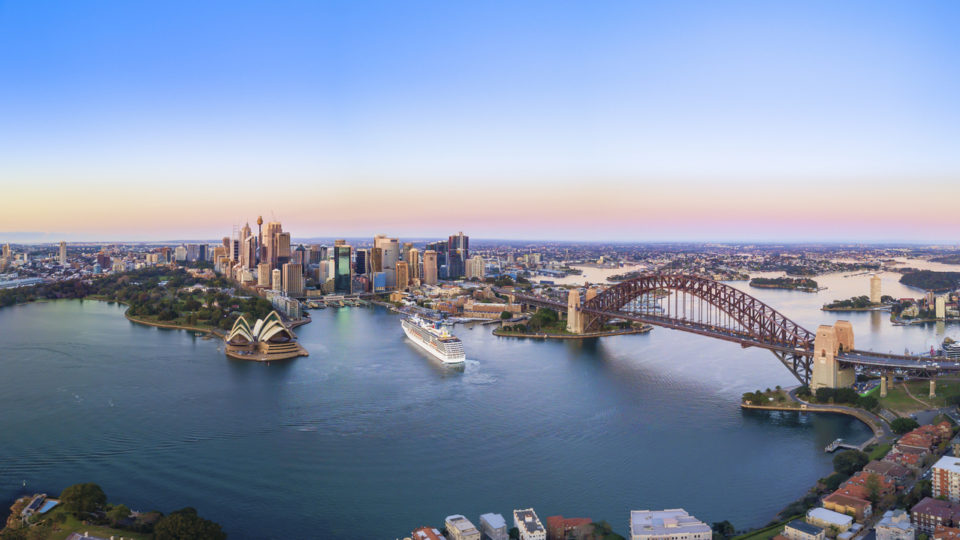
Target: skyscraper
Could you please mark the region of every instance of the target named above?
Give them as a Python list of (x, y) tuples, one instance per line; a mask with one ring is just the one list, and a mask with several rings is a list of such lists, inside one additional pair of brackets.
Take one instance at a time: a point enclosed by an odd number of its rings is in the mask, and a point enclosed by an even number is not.
[(423, 272), (422, 283), (429, 285), (436, 285), (438, 280), (437, 255), (436, 251), (427, 249), (423, 255)]
[(881, 280), (880, 276), (876, 274), (872, 274), (870, 280), (870, 302), (874, 304), (880, 304), (882, 300), (881, 284)]
[(398, 239), (394, 238), (389, 238), (384, 235), (376, 235), (374, 238), (374, 248), (380, 248), (382, 251), (382, 271), (386, 274), (387, 289), (396, 288), (397, 283), (396, 276), (396, 264), (400, 258), (400, 248)]
[(420, 267), (420, 252), (415, 248), (411, 248), (405, 255), (406, 259), (405, 259), (408, 264), (408, 269), (410, 276), (411, 283), (414, 283), (420, 280), (421, 276)]
[(299, 298), (304, 296), (303, 276), (301, 265), (296, 263), (285, 263), (282, 268), (283, 270), (283, 290), (286, 295), (295, 298)]
[(376, 246), (370, 249), (370, 272), (383, 272), (383, 251), (381, 247), (376, 247)]
[(11, 249), (9, 243), (3, 245), (2, 252), (2, 257), (6, 259), (9, 259), (11, 255)]
[(65, 241), (61, 241), (59, 245), (59, 263), (61, 266), (65, 266), (67, 257), (66, 254), (66, 245)]
[(358, 275), (365, 275), (369, 272), (370, 256), (370, 249), (357, 249), (354, 257), (355, 261), (354, 266), (354, 272)]
[(259, 287), (270, 288), (271, 284), (271, 269), (269, 263), (260, 263), (257, 267), (257, 286)]
[(270, 263), (272, 267), (277, 267), (277, 250), (276, 246), (277, 242), (277, 237), (282, 231), (282, 225), (278, 222), (268, 222), (263, 235), (264, 236), (263, 243), (264, 241), (262, 260)]
[(398, 261), (396, 264), (396, 290), (406, 290), (409, 285), (409, 277), (408, 266), (405, 261)]
[(344, 240), (337, 240), (334, 247), (334, 285), (335, 291), (348, 294), (352, 293), (352, 281), (353, 275), (351, 263), (351, 246), (347, 245)]
[(282, 273), (280, 269), (273, 269), (271, 272), (271, 290), (281, 291), (283, 289), (282, 278)]
[(291, 255), (291, 236), (289, 232), (281, 232), (276, 236), (277, 244), (277, 264), (280, 265), (284, 264), (290, 261)]

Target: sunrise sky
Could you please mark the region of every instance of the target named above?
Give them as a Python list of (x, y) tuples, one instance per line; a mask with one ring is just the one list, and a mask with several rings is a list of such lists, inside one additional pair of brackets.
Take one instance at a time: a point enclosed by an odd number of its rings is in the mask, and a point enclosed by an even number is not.
[(894, 241), (957, 243), (960, 236), (960, 2), (233, 2), (0, 2), (0, 239), (145, 240), (217, 238), (258, 215), (281, 220), (296, 236), (445, 236), (461, 229), (476, 238), (601, 240)]

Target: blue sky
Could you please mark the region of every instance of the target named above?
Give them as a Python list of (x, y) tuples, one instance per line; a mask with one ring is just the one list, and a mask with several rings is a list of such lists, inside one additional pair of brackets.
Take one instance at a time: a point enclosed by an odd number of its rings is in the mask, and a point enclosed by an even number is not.
[[(331, 2), (0, 2), (0, 184), (18, 204), (0, 220), (0, 231), (67, 231), (85, 238), (219, 236), (237, 222), (272, 213), (302, 235), (441, 234), (464, 228), (476, 236), (536, 238), (955, 241), (959, 218), (949, 215), (960, 197), (960, 33), (955, 31), (960, 5), (954, 2)], [(904, 207), (927, 210), (900, 219)]]

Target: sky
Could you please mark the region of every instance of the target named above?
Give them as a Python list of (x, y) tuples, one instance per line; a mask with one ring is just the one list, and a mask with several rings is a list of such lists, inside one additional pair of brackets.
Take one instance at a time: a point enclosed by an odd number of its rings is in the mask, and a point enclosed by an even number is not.
[(479, 238), (639, 241), (830, 241), (960, 243), (960, 2), (770, 2), (366, 1), (176, 2), (0, 0), (0, 239), (149, 240), (221, 237), (248, 220), (279, 220), (295, 237), (446, 236), (460, 230)]

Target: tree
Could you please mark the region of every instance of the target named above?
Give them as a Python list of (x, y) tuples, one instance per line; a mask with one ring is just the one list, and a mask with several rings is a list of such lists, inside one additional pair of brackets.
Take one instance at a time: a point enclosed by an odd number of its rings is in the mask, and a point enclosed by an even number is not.
[(881, 483), (877, 474), (870, 474), (865, 481), (865, 486), (868, 493), (868, 497), (872, 504), (876, 505), (879, 500), (880, 496)]
[(842, 483), (849, 477), (841, 473), (836, 472), (823, 479), (823, 483), (827, 490), (831, 492), (837, 490)]
[(715, 538), (729, 539), (735, 535), (735, 527), (727, 520), (719, 522), (712, 523), (712, 528)]
[(875, 397), (871, 396), (861, 397), (858, 401), (858, 405), (862, 408), (871, 411), (875, 410), (879, 405), (879, 401)]
[(220, 525), (212, 521), (199, 517), (193, 508), (186, 508), (174, 512), (160, 519), (156, 524), (154, 530), (154, 540), (225, 540), (226, 536)]
[(869, 461), (868, 455), (857, 450), (849, 450), (838, 453), (833, 459), (834, 470), (839, 473), (847, 475), (851, 475), (864, 467)]
[(70, 486), (64, 489), (60, 496), (61, 504), (68, 510), (75, 513), (88, 513), (96, 511), (100, 509), (106, 504), (107, 500), (106, 496), (102, 489), (97, 484), (91, 483), (84, 483)]
[(111, 523), (116, 524), (130, 516), (131, 512), (127, 506), (123, 504), (119, 504), (111, 508), (107, 513), (107, 517), (110, 519)]
[(897, 418), (890, 423), (891, 428), (896, 434), (901, 435), (920, 427), (917, 421), (910, 418)]
[(503, 320), (507, 320), (512, 318), (513, 316), (514, 315), (510, 312), (505, 310), (500, 314), (500, 319)]

